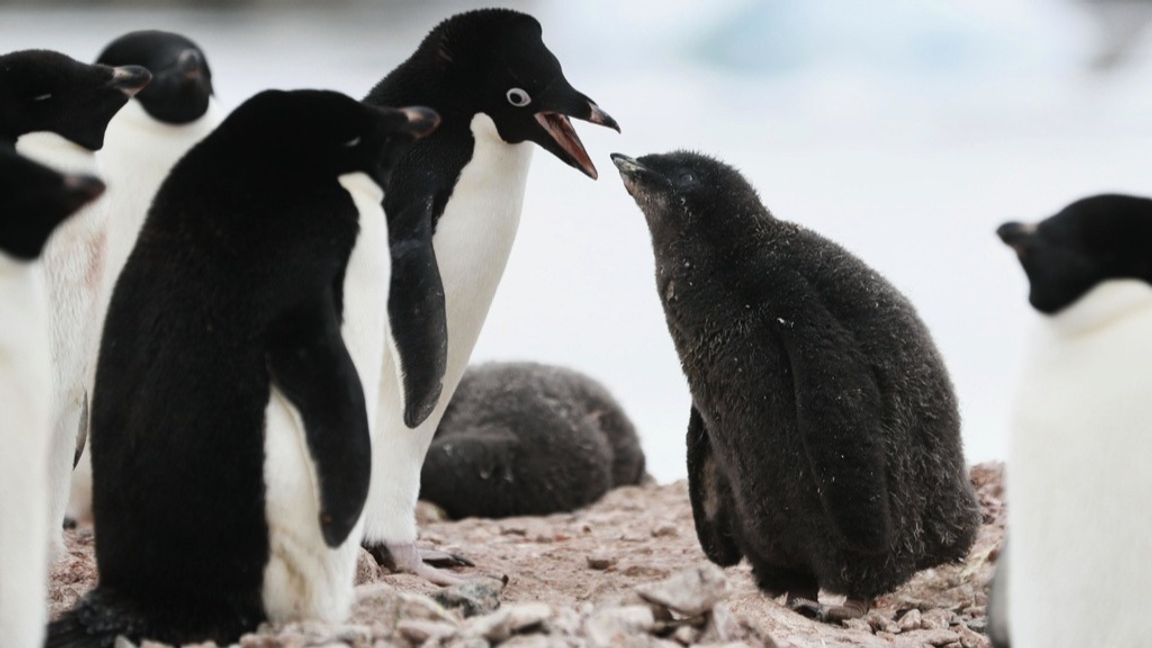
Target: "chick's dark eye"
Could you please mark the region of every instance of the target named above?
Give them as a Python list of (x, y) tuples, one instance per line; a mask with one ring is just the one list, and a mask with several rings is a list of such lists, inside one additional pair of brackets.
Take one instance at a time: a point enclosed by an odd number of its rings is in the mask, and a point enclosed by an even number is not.
[(506, 100), (512, 105), (516, 107), (523, 107), (528, 105), (532, 101), (530, 96), (525, 90), (515, 87), (510, 89), (506, 93)]
[(686, 172), (680, 175), (680, 184), (691, 184), (695, 182), (695, 177), (692, 173)]

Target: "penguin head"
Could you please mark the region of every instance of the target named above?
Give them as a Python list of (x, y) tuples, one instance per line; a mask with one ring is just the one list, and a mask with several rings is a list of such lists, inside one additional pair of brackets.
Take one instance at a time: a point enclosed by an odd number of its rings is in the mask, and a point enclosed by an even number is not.
[(616, 152), (611, 156), (620, 173), (625, 187), (645, 215), (653, 235), (657, 237), (679, 236), (701, 226), (714, 228), (724, 224), (722, 219), (736, 218), (745, 214), (761, 214), (765, 211), (755, 190), (737, 169), (711, 157), (690, 151), (676, 151), (671, 153), (647, 155), (637, 159)]
[(64, 175), (21, 156), (9, 146), (0, 143), (0, 215), (0, 252), (17, 259), (26, 261), (38, 258), (47, 240), (58, 225), (82, 206), (99, 196), (104, 191), (104, 184), (92, 176)]
[(381, 108), (368, 105), (337, 92), (316, 90), (268, 90), (255, 95), (234, 111), (217, 130), (220, 136), (212, 139), (232, 147), (220, 156), (244, 167), (251, 163), (246, 156), (259, 156), (262, 160), (274, 159), (277, 167), (301, 175), (321, 174), (332, 177), (355, 172), (366, 172), (381, 186), (386, 186), (391, 167), (411, 142), (430, 133), (438, 126), (439, 116), (427, 108)]
[(12, 143), (23, 134), (42, 131), (53, 132), (92, 152), (103, 147), (106, 125), (127, 101), (147, 85), (152, 77), (146, 69), (136, 66), (87, 65), (56, 52), (43, 50), (24, 50), (0, 56), (0, 137)]
[(1127, 195), (1099, 195), (1074, 202), (1055, 215), (1035, 224), (1006, 223), (997, 228), (997, 234), (1004, 243), (1014, 249), (1028, 278), (1030, 286), (1029, 300), (1033, 307), (1045, 314), (1057, 313), (1073, 303), (1098, 284), (1109, 279), (1141, 279), (1152, 284), (1152, 258), (1148, 252), (1152, 245), (1152, 200)]
[(501, 139), (509, 143), (534, 142), (552, 153), (561, 160), (594, 179), (599, 175), (569, 119), (574, 118), (619, 130), (617, 123), (590, 98), (573, 88), (564, 75), (560, 63), (543, 42), (540, 22), (528, 15), (508, 9), (483, 9), (455, 15), (437, 26), (423, 42), (412, 59), (435, 66), (444, 74), (447, 82), (443, 106), (431, 105), (446, 112), (451, 109), (467, 114), (484, 113), (491, 118)]
[(191, 40), (179, 34), (153, 30), (129, 32), (110, 43), (98, 57), (97, 63), (113, 66), (136, 65), (146, 68), (152, 75), (152, 82), (135, 96), (147, 113), (158, 121), (178, 125), (196, 121), (206, 113), (213, 93), (212, 75), (203, 51)]

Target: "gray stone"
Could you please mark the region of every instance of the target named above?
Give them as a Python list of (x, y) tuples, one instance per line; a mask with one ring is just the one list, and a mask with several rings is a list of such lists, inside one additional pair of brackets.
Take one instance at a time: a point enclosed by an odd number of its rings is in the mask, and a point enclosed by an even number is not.
[(584, 623), (584, 631), (590, 645), (596, 648), (614, 648), (623, 644), (627, 638), (637, 635), (646, 635), (654, 627), (655, 622), (651, 609), (646, 606), (635, 605), (604, 609), (593, 613)]
[(916, 630), (922, 628), (922, 615), (919, 609), (911, 609), (898, 619), (897, 623), (900, 629), (905, 632), (912, 630)]
[(697, 568), (681, 572), (661, 581), (638, 586), (635, 591), (647, 601), (661, 605), (685, 616), (697, 616), (708, 612), (726, 595), (727, 587), (725, 575), (719, 567), (709, 564)]
[(466, 617), (488, 614), (500, 608), (500, 596), (505, 586), (503, 581), (492, 578), (480, 578), (434, 592), (431, 598), (446, 608), (458, 609)]
[(552, 617), (552, 610), (549, 605), (541, 603), (524, 603), (508, 605), (491, 614), (470, 619), (466, 624), (465, 633), (471, 636), (481, 636), (495, 643), (502, 642), (517, 634), (528, 632), (540, 627), (546, 621)]
[(618, 559), (614, 556), (606, 554), (593, 554), (586, 557), (588, 567), (595, 570), (604, 570), (615, 565)]

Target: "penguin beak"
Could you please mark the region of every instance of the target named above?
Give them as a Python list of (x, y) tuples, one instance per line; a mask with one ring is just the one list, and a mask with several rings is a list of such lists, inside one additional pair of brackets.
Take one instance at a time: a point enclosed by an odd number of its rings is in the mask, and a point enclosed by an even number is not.
[(997, 236), (1007, 245), (1011, 247), (1020, 255), (1024, 250), (1024, 246), (1036, 230), (1035, 224), (1027, 224), (1015, 222), (1011, 222), (1001, 225), (996, 231)]
[(113, 73), (108, 85), (120, 90), (129, 97), (133, 97), (150, 83), (152, 76), (148, 70), (139, 66), (132, 65), (113, 68)]
[(552, 91), (540, 100), (540, 109), (533, 116), (552, 141), (540, 143), (564, 162), (580, 170), (594, 180), (598, 178), (598, 173), (585, 148), (570, 121), (570, 117), (606, 127), (621, 132), (617, 122), (593, 101), (570, 86), (565, 80), (561, 79)]
[(641, 181), (647, 179), (663, 178), (663, 176), (631, 157), (621, 153), (612, 153), (611, 158), (618, 170), (628, 193), (634, 197)]
[(438, 113), (428, 108), (420, 107), (409, 107), (399, 110), (407, 118), (407, 126), (406, 130), (416, 138), (422, 138), (433, 132), (440, 124), (441, 119)]

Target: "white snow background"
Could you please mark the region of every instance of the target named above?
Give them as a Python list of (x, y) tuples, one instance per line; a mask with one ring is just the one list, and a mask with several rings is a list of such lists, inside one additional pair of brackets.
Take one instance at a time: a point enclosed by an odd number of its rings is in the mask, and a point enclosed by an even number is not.
[[(643, 218), (621, 186), (607, 154), (616, 151), (637, 155), (686, 147), (713, 154), (743, 169), (777, 216), (804, 224), (842, 243), (882, 272), (914, 301), (945, 355), (962, 402), (969, 461), (1003, 457), (1017, 362), (1036, 316), (1026, 305), (1024, 278), (1013, 256), (992, 234), (1003, 220), (1039, 220), (1076, 198), (1106, 190), (1152, 194), (1152, 70), (1146, 48), (1138, 48), (1126, 66), (1104, 72), (1091, 70), (1095, 32), (1085, 7), (1054, 0), (721, 0), (569, 1), (512, 2), (541, 19), (545, 41), (563, 64), (569, 80), (621, 122), (623, 135), (586, 124), (577, 126), (602, 176), (594, 183), (540, 149), (535, 154), (518, 240), (473, 360), (527, 359), (571, 365), (605, 382), (639, 425), (652, 474), (662, 482), (684, 476), (684, 443), (689, 397), (655, 292), (651, 248)], [(262, 88), (333, 88), (359, 97), (411, 52), (434, 23), (471, 3), (339, 3), (286, 6), (268, 2), (240, 10), (0, 6), (0, 50), (47, 47), (90, 61), (109, 40), (132, 29), (159, 28), (186, 33), (207, 52), (220, 100), (230, 108)]]

